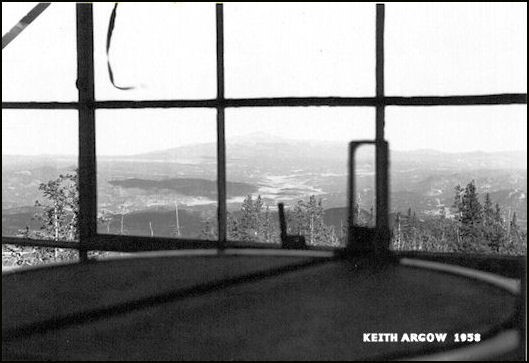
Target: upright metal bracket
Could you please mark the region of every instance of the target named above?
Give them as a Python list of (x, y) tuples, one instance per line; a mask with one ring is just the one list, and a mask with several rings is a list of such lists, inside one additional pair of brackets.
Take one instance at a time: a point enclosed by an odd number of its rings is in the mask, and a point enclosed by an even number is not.
[[(384, 140), (380, 141), (366, 140), (351, 142), (349, 146), (349, 174), (348, 197), (348, 222), (347, 251), (357, 253), (373, 253), (377, 255), (382, 255), (389, 254), (390, 231), (389, 224), (389, 183), (388, 176), (389, 160), (388, 143)], [(355, 187), (355, 157), (357, 149), (362, 145), (375, 145), (376, 173), (375, 177), (376, 183), (376, 227), (371, 227), (357, 226), (354, 213), (356, 200)]]

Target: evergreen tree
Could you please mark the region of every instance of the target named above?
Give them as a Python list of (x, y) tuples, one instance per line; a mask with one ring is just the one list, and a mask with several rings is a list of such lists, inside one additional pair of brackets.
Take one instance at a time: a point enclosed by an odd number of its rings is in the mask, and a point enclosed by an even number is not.
[(502, 254), (513, 255), (526, 255), (527, 249), (527, 233), (521, 231), (518, 225), (516, 212), (514, 212), (510, 220), (507, 227), (504, 236), (504, 240), (497, 252)]
[(479, 201), (475, 185), (473, 180), (466, 186), (461, 202), (461, 221), (463, 225), (468, 226), (475, 226), (479, 225), (482, 221), (482, 207)]
[(490, 198), (490, 194), (486, 192), (485, 199), (483, 206), (483, 221), (486, 225), (490, 225), (493, 223), (494, 219), (494, 211), (491, 199)]
[(490, 194), (487, 192), (483, 206), (483, 234), (484, 238), (487, 242), (491, 250), (497, 252), (502, 241), (501, 241), (504, 234), (502, 226), (496, 220), (492, 202), (490, 198)]
[[(462, 252), (486, 252), (486, 242), (484, 239), (484, 235), (482, 226), (483, 216), (483, 208), (479, 200), (474, 181), (471, 181), (465, 188), (463, 193), (460, 197), (460, 203), (457, 205), (458, 207), (459, 222), (460, 246)], [(456, 193), (458, 191), (456, 186)], [(457, 194), (455, 198), (457, 200)]]
[[(31, 231), (28, 226), (20, 230), (17, 236), (32, 239), (43, 239), (59, 241), (74, 241), (79, 239), (77, 226), (78, 218), (78, 202), (77, 173), (75, 170), (73, 173), (61, 174), (58, 178), (39, 185), (39, 189), (44, 197), (42, 201), (37, 200), (35, 203), (36, 212), (33, 219), (41, 223), (40, 231)], [(10, 247), (3, 247), (3, 253), (6, 252), (15, 260), (17, 265), (31, 265), (49, 261), (64, 261), (77, 259), (77, 251), (68, 249), (33, 247), (22, 247), (16, 246)]]
[(267, 205), (265, 209), (264, 216), (262, 219), (262, 224), (261, 231), (262, 229), (262, 234), (264, 237), (264, 242), (279, 242), (278, 233), (280, 232), (274, 230), (273, 218), (272, 218), (269, 206)]
[(233, 240), (241, 240), (241, 234), (239, 230), (239, 223), (237, 219), (229, 212), (227, 214), (227, 238)]
[(459, 184), (455, 186), (455, 191), (453, 207), (455, 209), (456, 213), (456, 220), (461, 221), (462, 215), (462, 197), (464, 193), (464, 191), (460, 185)]
[(456, 186), (453, 206), (455, 218), (433, 218), (425, 217), (419, 221), (415, 217), (410, 208), (406, 216), (397, 213), (393, 230), (392, 248), (402, 250), (423, 250), (435, 252), (492, 253), (501, 254), (518, 255), (526, 253), (526, 234), (520, 231), (515, 213), (505, 221), (503, 211), (498, 203), (494, 204), (489, 194), (485, 195), (482, 206), (479, 201), (474, 180), (464, 188)]
[(484, 206), (484, 224), (485, 238), (492, 253), (515, 255), (524, 254), (526, 250), (526, 236), (521, 233), (517, 224), (517, 219), (516, 212), (514, 212), (512, 217), (509, 221), (505, 221), (500, 205), (496, 202), (494, 210), (492, 207), (492, 201), (488, 202), (486, 198)]
[(327, 226), (324, 221), (324, 211), (322, 201), (320, 198), (319, 200), (313, 195), (311, 195), (308, 201), (299, 200), (295, 205), (292, 211), (286, 214), (289, 233), (301, 235), (305, 236), (308, 245), (319, 245), (336, 246), (343, 242), (340, 241), (333, 226)]
[(265, 206), (260, 195), (254, 200), (252, 196), (248, 195), (244, 200), (241, 206), (240, 213), (236, 216), (231, 216), (228, 225), (228, 236), (236, 240), (258, 242), (274, 242), (278, 241), (279, 231), (274, 226), (270, 212), (269, 207)]
[(45, 200), (44, 202), (36, 201), (35, 205), (39, 211), (35, 215), (35, 219), (42, 224), (41, 229), (37, 236), (42, 239), (47, 239), (73, 241), (78, 239), (78, 231), (77, 227), (78, 215), (78, 207), (79, 199), (77, 185), (77, 172), (70, 174), (60, 175), (57, 179), (44, 183), (40, 183), (39, 189), (42, 193)]
[(498, 203), (496, 203), (495, 206), (494, 216), (494, 220), (498, 223), (503, 224), (503, 220), (502, 216), (501, 209)]

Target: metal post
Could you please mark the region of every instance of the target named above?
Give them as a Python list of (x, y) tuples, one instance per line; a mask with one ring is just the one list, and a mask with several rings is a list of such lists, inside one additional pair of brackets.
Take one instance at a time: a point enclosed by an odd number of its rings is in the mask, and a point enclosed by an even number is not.
[(225, 107), (224, 84), (224, 47), (223, 8), (223, 4), (216, 4), (216, 10), (217, 64), (217, 178), (218, 200), (218, 238), (219, 250), (225, 247), (227, 239), (227, 217), (226, 194), (226, 157), (225, 134)]
[(95, 138), (94, 82), (93, 33), (93, 22), (92, 5), (87, 3), (76, 4), (77, 14), (77, 59), (78, 75), (77, 86), (79, 93), (79, 126), (78, 184), (79, 192), (79, 219), (78, 223), (79, 233), (79, 251), (81, 263), (87, 260), (87, 250), (85, 246), (96, 234), (97, 226), (96, 167)]
[(389, 249), (389, 175), (388, 171), (389, 165), (388, 154), (388, 146), (384, 139), (385, 114), (384, 75), (384, 25), (385, 11), (384, 4), (377, 4), (376, 9), (376, 97), (377, 101), (376, 108), (376, 218), (377, 238), (373, 241), (376, 244), (375, 249), (379, 252)]

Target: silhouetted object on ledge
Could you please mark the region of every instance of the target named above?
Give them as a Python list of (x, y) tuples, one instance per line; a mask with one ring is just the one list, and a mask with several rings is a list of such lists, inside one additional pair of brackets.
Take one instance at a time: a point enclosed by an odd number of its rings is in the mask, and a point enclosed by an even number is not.
[(300, 235), (288, 235), (287, 232), (286, 220), (284, 210), (284, 203), (278, 203), (278, 210), (280, 225), (281, 234), (282, 248), (289, 249), (304, 249), (306, 246), (305, 237)]
[(357, 226), (350, 224), (349, 227), (349, 235), (351, 236), (352, 240), (348, 245), (349, 248), (354, 242), (354, 251), (359, 252), (371, 252), (373, 249), (374, 240), (376, 237), (376, 228), (371, 227)]
[[(349, 181), (348, 194), (349, 209), (348, 234), (346, 251), (352, 255), (365, 254), (371, 254), (381, 261), (391, 260), (391, 253), (389, 250), (390, 232), (389, 227), (389, 189), (388, 174), (389, 162), (388, 143), (384, 140), (363, 140), (359, 141), (354, 141), (349, 144)], [(356, 223), (354, 210), (355, 202), (355, 154), (358, 148), (363, 145), (375, 145), (376, 169), (376, 203), (377, 207), (376, 212), (376, 227), (371, 227), (357, 226)]]

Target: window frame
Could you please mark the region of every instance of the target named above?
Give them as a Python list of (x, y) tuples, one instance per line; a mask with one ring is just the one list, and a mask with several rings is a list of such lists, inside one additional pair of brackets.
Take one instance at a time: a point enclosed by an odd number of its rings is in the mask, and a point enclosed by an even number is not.
[[(14, 244), (24, 246), (71, 248), (79, 250), (81, 261), (87, 261), (87, 251), (96, 250), (129, 252), (184, 249), (265, 248), (282, 248), (279, 244), (230, 241), (227, 238), (225, 108), (250, 107), (297, 107), (318, 106), (341, 107), (374, 107), (376, 111), (376, 138), (366, 141), (376, 145), (376, 211), (376, 229), (388, 226), (389, 196), (389, 161), (384, 150), (386, 143), (384, 136), (385, 106), (454, 106), (527, 104), (527, 93), (510, 93), (477, 95), (386, 97), (384, 91), (384, 28), (385, 4), (376, 4), (376, 66), (375, 73), (377, 94), (373, 97), (287, 97), (255, 98), (225, 98), (224, 55), (224, 29), (223, 4), (216, 4), (216, 42), (217, 98), (192, 100), (108, 101), (95, 101), (94, 90), (93, 7), (90, 3), (76, 3), (77, 30), (78, 102), (2, 102), (2, 109), (28, 109), (51, 110), (69, 109), (78, 111), (79, 141), (78, 165), (79, 171), (79, 242), (25, 239), (18, 237), (2, 237), (2, 244)], [(218, 240), (207, 240), (110, 235), (97, 233), (97, 203), (95, 111), (99, 109), (133, 109), (137, 108), (215, 108), (217, 113), (217, 181), (218, 199), (217, 204)], [(336, 248), (308, 246), (308, 250), (341, 250)], [(383, 250), (389, 251), (389, 245), (382, 245)]]

